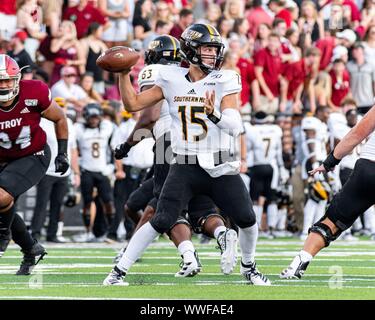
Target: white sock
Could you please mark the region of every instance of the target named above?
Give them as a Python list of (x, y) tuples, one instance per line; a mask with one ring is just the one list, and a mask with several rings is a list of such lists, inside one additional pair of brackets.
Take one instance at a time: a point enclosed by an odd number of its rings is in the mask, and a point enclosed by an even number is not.
[(360, 217), (358, 217), (353, 224), (352, 228), (357, 231), (362, 229), (362, 225)]
[(256, 220), (258, 225), (258, 228), (261, 229), (262, 216), (263, 212), (263, 207), (258, 205), (254, 205), (253, 208), (256, 216)]
[(312, 260), (313, 256), (309, 253), (307, 251), (301, 250), (299, 253), (299, 254), (301, 258), (302, 262), (310, 262)]
[(286, 228), (287, 212), (287, 208), (282, 208), (278, 210), (278, 216), (277, 229), (280, 230), (285, 230)]
[(219, 234), (224, 231), (225, 232), (227, 228), (224, 226), (221, 226), (217, 227), (214, 231), (214, 238), (217, 239)]
[(116, 266), (123, 272), (127, 272), (130, 268), (159, 234), (151, 225), (148, 221), (147, 223), (142, 226), (133, 236), (130, 241), (124, 254)]
[(275, 229), (276, 227), (278, 216), (278, 209), (276, 204), (274, 203), (270, 204), (269, 203), (267, 210), (267, 223), (269, 228)]
[(63, 231), (64, 223), (63, 221), (59, 221), (58, 223), (58, 227), (57, 231), (56, 236), (61, 236), (63, 235)]
[(184, 260), (184, 262), (190, 262), (194, 260), (195, 259), (194, 255), (195, 249), (193, 243), (189, 240), (185, 240), (179, 244), (178, 248), (177, 248)]
[(254, 262), (255, 256), (256, 245), (258, 237), (258, 227), (256, 223), (252, 226), (247, 228), (239, 228), (239, 242), (242, 254), (242, 262), (245, 264), (249, 264), (253, 262)]
[(303, 230), (303, 234), (307, 234), (308, 233), (308, 229), (312, 226), (314, 218), (317, 205), (318, 204), (314, 201), (310, 199), (306, 202), (304, 209), (304, 217)]
[(315, 214), (313, 222), (314, 223), (318, 221), (324, 216), (326, 208), (327, 201), (323, 200), (324, 201), (319, 201), (319, 203), (317, 205), (315, 212)]
[(364, 222), (366, 229), (369, 229), (371, 233), (375, 233), (375, 211), (373, 206), (372, 206), (364, 212)]

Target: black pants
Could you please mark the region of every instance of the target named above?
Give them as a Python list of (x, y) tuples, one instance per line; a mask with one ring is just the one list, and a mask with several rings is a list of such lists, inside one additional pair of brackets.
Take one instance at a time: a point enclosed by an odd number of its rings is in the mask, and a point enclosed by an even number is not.
[(325, 217), (328, 217), (336, 226), (342, 230), (349, 228), (355, 221), (358, 217), (370, 207), (375, 204), (375, 162), (365, 159), (358, 159), (352, 173), (340, 192), (335, 195), (328, 208)]
[(67, 191), (68, 183), (68, 177), (57, 177), (46, 175), (39, 183), (37, 186), (37, 192), (36, 203), (32, 220), (31, 225), (32, 234), (35, 236), (40, 236), (41, 230), (44, 224), (46, 218), (47, 212), (47, 207), (49, 201), (50, 203), (50, 216), (49, 223), (47, 231), (47, 238), (54, 238), (56, 235), (58, 227), (58, 222), (61, 209), (63, 202), (64, 197)]
[(218, 208), (229, 216), (233, 218), (234, 222), (241, 228), (245, 228), (253, 226), (256, 222), (251, 200), (245, 185), (239, 175), (224, 175), (220, 177), (213, 178), (197, 164), (172, 164), (170, 168), (168, 175), (161, 192), (157, 207), (156, 213), (150, 221), (151, 224), (157, 232), (162, 233), (167, 232), (173, 225), (186, 207), (191, 198), (196, 195), (206, 195), (211, 198)]
[(130, 166), (122, 166), (126, 174), (125, 179), (117, 180), (115, 181), (114, 190), (114, 195), (115, 215), (111, 225), (109, 229), (109, 236), (116, 237), (117, 233), (117, 230), (122, 219), (125, 217), (125, 228), (127, 232), (131, 232), (133, 228), (133, 224), (131, 220), (124, 215), (124, 206), (133, 191), (137, 189), (140, 184), (146, 173), (146, 169), (142, 170), (138, 170)]

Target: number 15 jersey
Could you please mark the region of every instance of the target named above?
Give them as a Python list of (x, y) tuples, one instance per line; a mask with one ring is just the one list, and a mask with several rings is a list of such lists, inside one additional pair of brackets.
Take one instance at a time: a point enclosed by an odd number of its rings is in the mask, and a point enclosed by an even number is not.
[(227, 70), (213, 71), (204, 78), (198, 81), (190, 82), (187, 77), (188, 69), (174, 66), (163, 66), (159, 71), (155, 84), (161, 88), (169, 106), (169, 110), (172, 120), (171, 132), (172, 138), (172, 149), (176, 154), (191, 155), (196, 155), (202, 153), (213, 153), (222, 150), (229, 150), (232, 137), (221, 129), (207, 118), (204, 109), (204, 103), (206, 95), (206, 91), (215, 91), (215, 109), (220, 112), (220, 104), (223, 97), (230, 94), (241, 92), (241, 82), (240, 77), (235, 71)]

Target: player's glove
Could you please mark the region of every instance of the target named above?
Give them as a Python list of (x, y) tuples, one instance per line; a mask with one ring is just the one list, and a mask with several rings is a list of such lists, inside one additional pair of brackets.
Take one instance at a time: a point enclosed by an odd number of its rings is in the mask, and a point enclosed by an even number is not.
[(55, 172), (60, 172), (62, 176), (69, 168), (69, 162), (67, 154), (67, 139), (59, 139), (57, 140), (58, 144), (58, 153), (55, 159)]
[(130, 150), (132, 146), (126, 142), (122, 144), (121, 144), (116, 147), (114, 151), (114, 155), (115, 159), (119, 160), (125, 158), (123, 157), (127, 157)]

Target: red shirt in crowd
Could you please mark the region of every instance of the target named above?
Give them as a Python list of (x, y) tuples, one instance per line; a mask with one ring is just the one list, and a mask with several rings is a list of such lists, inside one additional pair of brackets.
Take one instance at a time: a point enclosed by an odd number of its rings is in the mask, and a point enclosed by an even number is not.
[(272, 19), (270, 15), (261, 7), (257, 7), (252, 9), (247, 13), (246, 17), (249, 23), (249, 34), (253, 37), (251, 38), (256, 38), (257, 32), (258, 34), (258, 29), (259, 25), (264, 24), (266, 24), (270, 26), (272, 25)]
[(183, 30), (179, 24), (174, 24), (174, 25), (170, 31), (170, 35), (176, 38), (176, 39), (180, 39), (181, 36), (184, 30)]
[[(282, 71), (282, 62), (279, 54), (275, 55), (272, 55), (268, 48), (265, 48), (260, 50), (255, 54), (254, 59), (254, 63), (255, 67), (259, 66), (264, 68), (262, 73), (266, 83), (272, 93), (275, 97), (279, 97), (279, 77)], [(265, 94), (261, 87), (261, 94), (265, 96)]]
[(0, 3), (0, 12), (7, 15), (15, 15), (17, 14), (16, 5), (16, 0), (1, 0)]
[(275, 18), (279, 18), (284, 20), (286, 22), (287, 28), (290, 28), (291, 24), (293, 20), (292, 16), (290, 11), (286, 9), (281, 9), (280, 12), (275, 15)]
[[(188, 0), (181, 0), (181, 4), (183, 8), (184, 7), (188, 6), (189, 3)], [(164, 0), (162, 1), (168, 4), (174, 4), (175, 1), (173, 0)]]
[(70, 7), (66, 9), (63, 15), (63, 20), (69, 20), (75, 23), (77, 30), (77, 37), (80, 38), (84, 37), (86, 35), (88, 28), (91, 23), (96, 22), (103, 25), (107, 22), (106, 17), (97, 9), (90, 5), (87, 5), (83, 10), (79, 10), (79, 6)]
[(242, 83), (241, 100), (241, 104), (242, 106), (249, 102), (250, 101), (251, 91), (251, 84), (255, 79), (254, 67), (253, 63), (249, 60), (244, 58), (240, 58), (237, 64), (237, 66), (240, 70), (241, 81)]
[(333, 50), (335, 46), (335, 38), (330, 36), (325, 38), (324, 38), (317, 41), (315, 45), (321, 52), (321, 56), (319, 70), (324, 70), (328, 66), (331, 61), (331, 59), (333, 54)]
[(332, 95), (331, 99), (332, 103), (336, 106), (340, 106), (341, 103), (348, 94), (350, 91), (350, 76), (347, 70), (344, 71), (342, 81), (339, 82), (334, 71), (332, 70), (331, 69), (330, 74), (332, 82)]
[(295, 97), (297, 90), (300, 85), (304, 83), (305, 80), (311, 71), (309, 67), (308, 70), (305, 65), (305, 61), (306, 60), (302, 59), (300, 61), (294, 62), (287, 65), (284, 70), (283, 75), (288, 82), (289, 82), (287, 94), (287, 100), (291, 100)]

